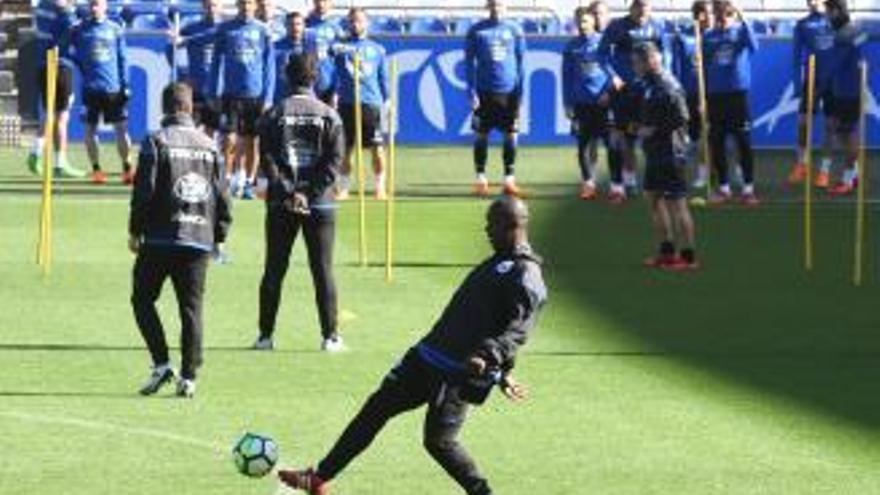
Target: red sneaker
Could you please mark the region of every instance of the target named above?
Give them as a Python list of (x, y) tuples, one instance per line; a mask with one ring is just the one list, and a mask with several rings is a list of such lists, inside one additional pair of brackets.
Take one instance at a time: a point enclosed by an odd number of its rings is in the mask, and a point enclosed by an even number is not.
[(505, 182), (503, 186), (503, 193), (506, 195), (518, 198), (523, 198), (523, 191), (513, 182)]
[(623, 204), (626, 200), (626, 193), (618, 190), (611, 190), (608, 194), (607, 199), (610, 204), (615, 205), (619, 205)]
[(789, 184), (797, 184), (802, 183), (805, 179), (807, 174), (806, 165), (802, 163), (798, 163), (794, 165), (789, 174), (787, 180)]
[(708, 203), (711, 205), (721, 205), (727, 203), (731, 200), (732, 196), (730, 192), (726, 192), (718, 190), (711, 193), (708, 199)]
[(684, 272), (695, 271), (699, 270), (700, 266), (699, 262), (696, 260), (689, 262), (684, 259), (680, 257), (675, 257), (674, 260), (659, 267), (667, 271), (680, 272)]
[(473, 191), (475, 196), (483, 198), (490, 196), (490, 190), (488, 182), (479, 180), (474, 184)]
[(595, 200), (597, 197), (596, 189), (593, 185), (585, 183), (581, 186), (579, 194), (579, 199), (586, 201)]
[(107, 180), (106, 176), (102, 170), (96, 170), (91, 173), (91, 182), (98, 185), (105, 184)]
[(675, 255), (658, 255), (654, 256), (650, 256), (643, 259), (642, 265), (647, 268), (665, 268), (672, 265), (678, 263), (679, 258)]
[(319, 478), (312, 468), (302, 470), (278, 470), (278, 476), (282, 483), (291, 488), (297, 490), (301, 490), (310, 495), (330, 495), (329, 483)]
[(853, 184), (849, 184), (841, 182), (829, 190), (829, 194), (833, 196), (844, 196), (852, 194), (855, 190), (855, 186)]
[(741, 197), (741, 202), (744, 206), (749, 207), (756, 207), (760, 205), (760, 199), (753, 193), (748, 194), (743, 194)]
[(123, 171), (121, 178), (122, 184), (125, 185), (131, 185), (134, 183), (134, 179), (135, 175), (133, 169), (128, 169), (130, 170)]

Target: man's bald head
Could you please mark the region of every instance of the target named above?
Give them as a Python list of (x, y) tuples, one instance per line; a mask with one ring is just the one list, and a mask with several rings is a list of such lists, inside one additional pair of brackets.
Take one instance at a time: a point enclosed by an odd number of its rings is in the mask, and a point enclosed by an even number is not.
[(488, 209), (487, 216), (486, 232), (493, 247), (496, 251), (511, 251), (519, 244), (527, 241), (527, 229), (529, 213), (526, 203), (520, 199), (510, 196), (502, 196), (492, 202)]

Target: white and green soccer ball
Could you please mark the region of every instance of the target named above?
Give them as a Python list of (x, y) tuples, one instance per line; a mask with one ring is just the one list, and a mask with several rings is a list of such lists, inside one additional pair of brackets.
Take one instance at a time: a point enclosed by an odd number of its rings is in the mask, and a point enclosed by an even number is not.
[(233, 459), (237, 469), (240, 473), (250, 477), (257, 478), (262, 477), (270, 473), (277, 462), (279, 457), (277, 444), (270, 438), (265, 436), (252, 433), (246, 433), (236, 444), (232, 451)]

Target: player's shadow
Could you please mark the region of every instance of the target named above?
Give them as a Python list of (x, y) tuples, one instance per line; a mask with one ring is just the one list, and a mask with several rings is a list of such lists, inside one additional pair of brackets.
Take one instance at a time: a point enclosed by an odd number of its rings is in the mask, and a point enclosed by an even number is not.
[[(702, 270), (696, 273), (666, 273), (641, 267), (641, 259), (653, 251), (647, 209), (620, 211), (572, 201), (535, 208), (534, 241), (547, 260), (547, 272), (551, 293), (562, 290), (582, 302), (584, 311), (609, 319), (619, 334), (600, 334), (601, 330), (571, 328), (582, 344), (579, 348), (562, 350), (564, 354), (602, 354), (622, 357), (643, 356), (678, 360), (723, 378), (796, 401), (823, 413), (834, 415), (873, 429), (880, 425), (880, 315), (876, 301), (880, 300), (880, 280), (870, 276), (868, 285), (859, 289), (851, 285), (853, 215), (849, 209), (819, 209), (816, 214), (816, 269), (811, 275), (803, 272), (800, 210), (795, 205), (767, 207), (752, 211), (737, 207), (696, 212)], [(872, 259), (865, 273), (875, 273)]]
[(142, 396), (133, 392), (125, 393), (99, 392), (61, 391), (35, 391), (13, 390), (0, 390), (0, 398), (85, 398), (108, 399), (138, 399), (143, 400)]

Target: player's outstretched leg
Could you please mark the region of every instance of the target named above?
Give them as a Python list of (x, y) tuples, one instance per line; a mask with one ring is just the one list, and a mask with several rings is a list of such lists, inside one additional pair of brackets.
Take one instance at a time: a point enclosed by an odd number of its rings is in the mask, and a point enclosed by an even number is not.
[(424, 447), (436, 462), (470, 495), (491, 495), (491, 490), (486, 479), (480, 474), (474, 461), (457, 439), (458, 434), (465, 420), (468, 406), (458, 395), (455, 388), (447, 388), (441, 401), (429, 404), (424, 427)]

